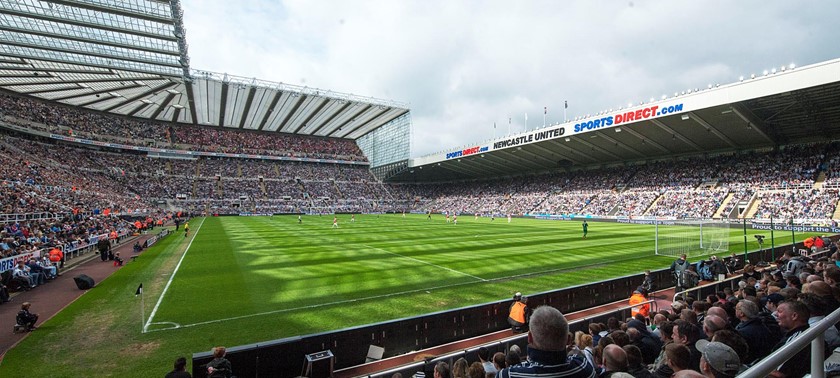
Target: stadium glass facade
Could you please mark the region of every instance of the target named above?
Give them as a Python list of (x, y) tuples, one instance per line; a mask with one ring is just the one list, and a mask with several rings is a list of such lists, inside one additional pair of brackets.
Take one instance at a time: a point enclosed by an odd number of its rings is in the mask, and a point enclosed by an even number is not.
[(368, 158), (372, 168), (381, 166), (392, 163), (409, 159), (411, 147), (411, 120), (410, 113), (406, 113), (356, 140), (357, 144)]

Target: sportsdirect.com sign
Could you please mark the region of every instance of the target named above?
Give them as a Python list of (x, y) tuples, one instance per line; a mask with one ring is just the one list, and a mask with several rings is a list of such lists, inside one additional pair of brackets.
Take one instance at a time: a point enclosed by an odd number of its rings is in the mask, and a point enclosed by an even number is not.
[(684, 111), (684, 103), (669, 105), (654, 105), (617, 114), (608, 115), (595, 119), (590, 119), (574, 124), (573, 128), (567, 130), (566, 126), (556, 126), (515, 135), (494, 141), (492, 145), (482, 146), (473, 146), (456, 151), (446, 153), (445, 160), (464, 157), (484, 152), (519, 146), (537, 142), (565, 137), (605, 127), (612, 127), (620, 125), (654, 118), (671, 114), (679, 113)]
[(657, 105), (613, 115), (608, 116), (575, 124), (574, 128), (574, 132), (578, 132), (596, 129), (601, 127), (619, 125), (624, 123), (638, 121), (669, 114), (683, 111), (683, 103), (667, 106), (661, 107)]

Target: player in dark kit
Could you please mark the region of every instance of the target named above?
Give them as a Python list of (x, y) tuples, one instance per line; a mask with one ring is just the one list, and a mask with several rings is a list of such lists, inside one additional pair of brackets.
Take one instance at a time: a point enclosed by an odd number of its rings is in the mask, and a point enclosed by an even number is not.
[(583, 232), (583, 239), (586, 239), (588, 231), (588, 223), (584, 220), (582, 224)]

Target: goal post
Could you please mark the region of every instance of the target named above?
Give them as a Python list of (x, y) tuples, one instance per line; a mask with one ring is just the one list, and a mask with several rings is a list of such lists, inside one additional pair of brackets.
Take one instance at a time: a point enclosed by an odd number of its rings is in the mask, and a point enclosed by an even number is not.
[(705, 255), (715, 253), (728, 253), (729, 247), (729, 223), (710, 219), (686, 219), (682, 220), (658, 220), (654, 222), (655, 242), (655, 254), (675, 257), (685, 254), (689, 256)]

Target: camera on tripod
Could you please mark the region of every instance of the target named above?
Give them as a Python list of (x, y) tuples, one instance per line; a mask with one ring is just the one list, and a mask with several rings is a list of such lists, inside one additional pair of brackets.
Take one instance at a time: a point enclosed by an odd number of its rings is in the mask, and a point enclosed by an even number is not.
[(759, 243), (759, 248), (761, 248), (765, 237), (764, 235), (754, 235), (754, 237), (756, 238), (758, 245)]

